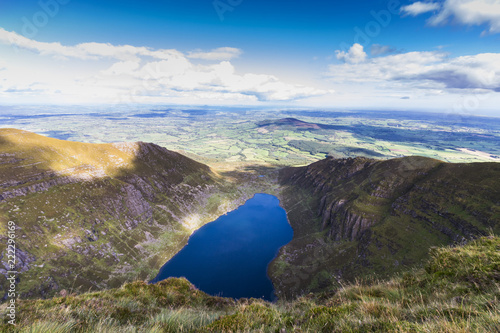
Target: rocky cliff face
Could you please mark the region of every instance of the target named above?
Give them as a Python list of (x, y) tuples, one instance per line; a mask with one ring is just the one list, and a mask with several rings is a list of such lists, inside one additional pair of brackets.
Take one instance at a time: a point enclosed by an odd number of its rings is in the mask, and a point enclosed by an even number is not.
[(405, 266), (417, 265), (425, 257), (429, 247), (454, 243), (487, 234), (491, 230), (500, 231), (500, 163), (449, 164), (423, 157), (406, 157), (384, 161), (361, 158), (337, 159), (329, 158), (304, 167), (283, 169), (280, 174), (280, 182), (283, 186), (282, 201), (295, 232), (294, 240), (281, 251), (280, 255), (271, 266), (271, 275), (282, 295), (291, 295), (313, 290), (325, 290), (344, 280), (349, 280), (371, 273), (382, 275), (393, 273)]
[(57, 140), (18, 130), (2, 129), (0, 133), (0, 213), (1, 227), (0, 238), (1, 274), (7, 273), (6, 228), (8, 220), (16, 223), (17, 267), (19, 274), (19, 291), (22, 297), (48, 296), (65, 289), (81, 290), (98, 289), (121, 285), (124, 281), (152, 278), (163, 264), (184, 245), (193, 230), (236, 207), (241, 193), (235, 190), (234, 186), (212, 172), (210, 168), (179, 154), (153, 144), (144, 143), (88, 144)]

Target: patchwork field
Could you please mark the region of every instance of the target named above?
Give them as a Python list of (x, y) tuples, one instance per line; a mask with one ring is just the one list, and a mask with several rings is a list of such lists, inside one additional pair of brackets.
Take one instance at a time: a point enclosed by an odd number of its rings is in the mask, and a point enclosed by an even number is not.
[(0, 127), (13, 127), (60, 139), (84, 142), (109, 142), (138, 141), (151, 142), (182, 153), (211, 165), (221, 162), (239, 162), (278, 165), (304, 165), (324, 158), (329, 155), (337, 157), (349, 157), (362, 156), (381, 159), (405, 156), (418, 155), (439, 159), (448, 162), (500, 161), (500, 118), (492, 118), (446, 114), (370, 111), (356, 111), (334, 112), (304, 110), (258, 110), (227, 108), (165, 108), (143, 107), (139, 109), (123, 108), (89, 110), (77, 107), (69, 107), (47, 110), (34, 107), (3, 107), (0, 111)]

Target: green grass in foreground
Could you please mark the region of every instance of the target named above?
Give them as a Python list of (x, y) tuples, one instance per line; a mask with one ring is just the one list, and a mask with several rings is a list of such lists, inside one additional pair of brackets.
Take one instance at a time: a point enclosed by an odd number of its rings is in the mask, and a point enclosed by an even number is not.
[(16, 328), (8, 324), (5, 315), (5, 304), (1, 306), (2, 318), (1, 332), (451, 332), (499, 332), (500, 314), (500, 237), (489, 236), (479, 239), (461, 247), (432, 248), (428, 262), (423, 269), (408, 272), (387, 281), (365, 281), (346, 286), (331, 294), (310, 294), (289, 302), (282, 301), (275, 304), (253, 299), (235, 300), (210, 296), (196, 289), (186, 279), (169, 279), (154, 285), (148, 285), (142, 282), (127, 284), (118, 289), (42, 300), (18, 300)]

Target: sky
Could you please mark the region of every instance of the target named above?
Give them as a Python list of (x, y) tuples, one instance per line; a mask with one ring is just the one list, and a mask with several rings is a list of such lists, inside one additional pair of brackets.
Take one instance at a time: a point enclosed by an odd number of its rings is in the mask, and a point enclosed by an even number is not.
[(163, 104), (237, 105), (402, 110), (427, 110), (474, 114), (500, 115), (500, 17), (500, 0), (447, 0), (415, 1), (395, 0), (309, 1), (217, 0), (165, 0), (161, 1), (111, 0), (0, 0), (0, 104)]

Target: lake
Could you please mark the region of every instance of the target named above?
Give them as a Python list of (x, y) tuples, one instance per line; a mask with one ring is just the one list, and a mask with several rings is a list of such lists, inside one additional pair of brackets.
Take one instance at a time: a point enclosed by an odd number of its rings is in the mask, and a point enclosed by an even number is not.
[(274, 300), (274, 288), (267, 274), (267, 267), (277, 254), (278, 250), (292, 239), (293, 231), (287, 220), (286, 212), (280, 207), (278, 198), (268, 194), (257, 194), (237, 209), (200, 228), (191, 235), (186, 246), (162, 267), (159, 273), (151, 282), (157, 282), (170, 277), (185, 277), (199, 289), (209, 294), (235, 298), (248, 297), (261, 298), (267, 300)]

